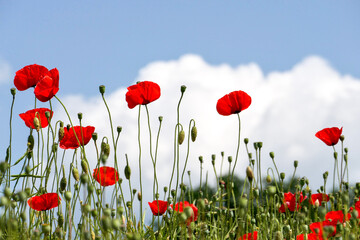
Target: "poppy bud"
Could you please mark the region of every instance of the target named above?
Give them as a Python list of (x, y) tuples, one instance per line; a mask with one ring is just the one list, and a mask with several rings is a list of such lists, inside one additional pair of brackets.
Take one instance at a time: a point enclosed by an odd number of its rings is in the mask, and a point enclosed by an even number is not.
[(91, 194), (94, 190), (94, 186), (92, 185), (88, 185), (87, 188), (88, 192)]
[(104, 142), (102, 142), (101, 145), (101, 153), (102, 157), (101, 159), (103, 162), (106, 161), (110, 153), (110, 145), (108, 143)]
[[(21, 212), (20, 215), (20, 217), (22, 221), (26, 221), (27, 217), (26, 213), (25, 212)], [(1, 236), (0, 235), (0, 237), (1, 237)]]
[(72, 170), (72, 174), (75, 180), (78, 181), (79, 181), (80, 176), (79, 178), (79, 172), (77, 168), (73, 168)]
[(296, 159), (294, 162), (294, 167), (297, 168), (298, 166), (298, 161)]
[(181, 93), (184, 93), (186, 89), (186, 87), (187, 86), (183, 85), (181, 87)]
[(248, 178), (250, 182), (252, 182), (254, 178), (254, 174), (252, 168), (249, 166), (247, 166), (246, 171), (247, 178)]
[(248, 138), (244, 138), (244, 143), (247, 144), (248, 144), (249, 140)]
[(120, 132), (121, 134), (122, 128), (121, 126), (117, 126), (117, 131), (118, 135)]
[(213, 153), (211, 156), (212, 161), (215, 161), (216, 157), (215, 153), (214, 155)]
[(318, 199), (316, 199), (315, 203), (315, 207), (319, 207), (320, 204)]
[(130, 208), (132, 207), (132, 205), (131, 201), (127, 201), (126, 204), (127, 207)]
[(283, 172), (281, 172), (280, 175), (281, 180), (284, 180), (285, 178), (285, 173)]
[(253, 144), (255, 150), (259, 149), (258, 148), (258, 144), (259, 143), (255, 142)]
[(176, 195), (176, 192), (173, 188), (171, 191), (172, 198), (173, 196), (173, 199)]
[(272, 159), (274, 159), (274, 152), (270, 152), (269, 154)]
[(49, 111), (45, 111), (45, 116), (48, 120), (49, 121), (51, 116)]
[(84, 184), (88, 183), (89, 179), (87, 174), (83, 173), (82, 175), (81, 173), (80, 179), (82, 184)]
[(68, 201), (70, 201), (72, 197), (72, 193), (70, 191), (66, 191), (64, 196), (65, 196), (66, 201), (70, 202)]
[(64, 221), (64, 217), (62, 213), (60, 211), (58, 214), (58, 226), (61, 227), (63, 226)]
[(6, 172), (9, 167), (9, 164), (6, 162), (0, 162), (0, 171), (4, 173)]
[(112, 226), (113, 230), (118, 231), (116, 230), (120, 230), (121, 224), (120, 220), (118, 219), (112, 219)]
[(165, 186), (164, 189), (165, 194), (166, 193), (168, 189), (169, 188)]
[(162, 122), (163, 118), (163, 116), (159, 116), (158, 118), (159, 122)]
[(137, 189), (133, 189), (133, 195), (135, 195), (137, 191)]
[(276, 187), (274, 186), (269, 186), (268, 188), (268, 192), (270, 196), (271, 196), (275, 195), (276, 191)]
[(104, 215), (106, 216), (110, 216), (111, 214), (111, 209), (107, 207), (109, 207), (107, 204), (106, 207), (103, 211)]
[(124, 171), (126, 179), (129, 180), (131, 175), (131, 169), (129, 165), (126, 165)]
[(204, 209), (205, 207), (205, 201), (203, 199), (199, 199), (198, 202), (199, 207), (200, 209)]
[(65, 189), (67, 184), (67, 179), (64, 177), (63, 176), (60, 182), (60, 190), (62, 193)]
[(142, 200), (142, 196), (141, 192), (138, 192), (137, 197), (140, 202)]
[(258, 148), (261, 149), (263, 145), (263, 142), (258, 142), (257, 145)]
[(110, 230), (111, 226), (111, 221), (110, 217), (106, 216), (103, 216), (101, 219), (101, 224), (105, 231), (106, 231)]
[(121, 215), (124, 213), (124, 208), (121, 206), (117, 208), (117, 212), (120, 216)]
[(203, 156), (199, 156), (199, 159), (200, 163), (203, 163)]
[(52, 151), (53, 153), (57, 152), (58, 146), (57, 142), (56, 144), (55, 142), (52, 146)]
[(185, 138), (185, 133), (182, 129), (179, 133), (178, 138), (178, 142), (180, 146), (183, 142)]
[(51, 229), (50, 225), (48, 224), (42, 224), (42, 232), (46, 235), (50, 233)]
[(183, 222), (185, 222), (188, 218), (186, 214), (187, 213), (182, 212), (180, 215), (180, 220)]
[(228, 156), (228, 162), (231, 163), (232, 161), (232, 156)]
[(194, 213), (193, 209), (189, 206), (188, 206), (184, 208), (184, 213), (186, 214), (187, 218), (187, 219), (193, 216), (194, 214)]
[(81, 161), (81, 165), (83, 172), (87, 174), (88, 173), (88, 169), (86, 161), (83, 159)]
[(335, 153), (333, 154), (335, 159), (337, 159), (338, 153), (337, 152), (333, 152)]
[(64, 135), (64, 128), (62, 127), (60, 127), (58, 133), (58, 140), (59, 142), (63, 139)]
[(80, 111), (78, 114), (78, 119), (81, 120), (82, 120), (83, 115)]
[(16, 88), (11, 88), (10, 91), (13, 97), (14, 95), (15, 97), (16, 92)]
[(272, 180), (270, 175), (267, 175), (266, 179), (267, 183), (271, 183)]
[(282, 235), (281, 231), (277, 231), (273, 233), (273, 239), (276, 240), (282, 240), (283, 239), (283, 235)]
[(99, 92), (103, 95), (105, 92), (105, 86), (104, 85), (100, 85), (99, 88)]
[(98, 211), (96, 209), (92, 209), (94, 210), (91, 210), (91, 214), (93, 218), (94, 216), (94, 218), (98, 216)]
[(155, 199), (159, 199), (160, 196), (159, 193), (156, 193), (155, 195)]
[(31, 170), (30, 166), (28, 164), (25, 168), (25, 172), (26, 174), (30, 174)]
[(33, 150), (34, 146), (34, 139), (33, 135), (29, 135), (28, 138), (27, 147), (28, 145), (28, 150), (31, 151)]
[(243, 197), (241, 197), (239, 201), (239, 204), (240, 208), (246, 208), (247, 206), (248, 201), (247, 198)]
[(196, 139), (197, 135), (197, 130), (196, 126), (193, 126), (191, 130), (191, 137), (193, 143)]
[(347, 153), (348, 153), (348, 148), (344, 148), (344, 152)]
[(98, 138), (98, 136), (96, 132), (95, 131), (92, 135), (92, 138), (95, 142)]
[(39, 131), (40, 129), (40, 123), (39, 118), (35, 116), (33, 121), (35, 129), (37, 130), (35, 131)]
[(339, 139), (341, 140), (339, 141), (344, 141), (345, 138), (344, 135), (341, 135)]

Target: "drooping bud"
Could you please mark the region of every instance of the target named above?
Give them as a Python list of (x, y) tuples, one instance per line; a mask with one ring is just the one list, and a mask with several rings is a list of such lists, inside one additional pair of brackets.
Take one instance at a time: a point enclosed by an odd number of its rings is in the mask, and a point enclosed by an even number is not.
[(139, 191), (137, 195), (138, 200), (141, 201), (142, 199), (142, 195), (140, 191)]
[(252, 168), (249, 166), (247, 166), (246, 171), (246, 175), (250, 182), (252, 182), (254, 178), (254, 174)]
[(64, 177), (63, 176), (60, 182), (60, 190), (62, 193), (65, 189), (67, 185), (67, 179)]
[(102, 142), (101, 145), (101, 159), (103, 163), (107, 160), (110, 153), (110, 145), (107, 143), (106, 142)]
[(178, 138), (178, 142), (180, 146), (183, 142), (185, 138), (185, 133), (182, 129), (179, 133)]
[(58, 140), (59, 142), (63, 139), (64, 135), (64, 128), (62, 127), (60, 127), (58, 133)]
[(72, 174), (75, 180), (78, 181), (79, 181), (80, 178), (78, 169), (77, 168), (73, 168), (72, 170)]
[(32, 151), (34, 147), (34, 139), (33, 135), (29, 135), (28, 138), (27, 147), (28, 145), (28, 151)]
[(272, 180), (270, 175), (267, 175), (266, 180), (267, 183), (271, 183)]
[(126, 179), (129, 180), (131, 175), (131, 169), (129, 165), (127, 164), (125, 167), (124, 171)]
[(87, 174), (88, 172), (88, 167), (86, 162), (83, 158), (81, 161), (81, 165), (83, 172)]
[(33, 121), (35, 129), (37, 130), (35, 131), (39, 131), (40, 129), (40, 123), (39, 118), (35, 116)]
[(99, 88), (99, 92), (103, 95), (105, 92), (105, 86), (104, 85), (100, 85)]
[(197, 135), (197, 129), (195, 125), (194, 125), (191, 130), (191, 139), (193, 143), (196, 139)]

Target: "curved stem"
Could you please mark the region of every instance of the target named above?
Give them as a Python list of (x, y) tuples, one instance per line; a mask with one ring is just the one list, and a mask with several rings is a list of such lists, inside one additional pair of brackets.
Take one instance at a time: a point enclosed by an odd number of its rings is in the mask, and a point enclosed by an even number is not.
[(239, 150), (240, 146), (240, 140), (241, 124), (240, 117), (239, 113), (237, 114), (238, 120), (238, 142), (237, 147), (235, 160), (231, 176), (231, 181), (233, 181), (233, 179), (235, 168), (237, 163)]

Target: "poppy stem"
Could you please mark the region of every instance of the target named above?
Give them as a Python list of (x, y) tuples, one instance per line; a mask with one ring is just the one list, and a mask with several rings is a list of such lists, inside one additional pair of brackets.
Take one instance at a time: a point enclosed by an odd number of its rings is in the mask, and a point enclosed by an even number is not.
[[(10, 133), (9, 146), (7, 149), (8, 157), (7, 155), (8, 159), (7, 160), (9, 165), (10, 167), (11, 166), (12, 144), (12, 120), (13, 110), (15, 99), (15, 94), (12, 94), (12, 102), (10, 112), (9, 129)], [(8, 181), (6, 183), (6, 187), (9, 187), (10, 185), (10, 181), (11, 169), (9, 166), (8, 170)], [(1, 181), (0, 183), (1, 185)]]
[(237, 113), (238, 121), (238, 141), (236, 153), (235, 161), (234, 163), (232, 172), (231, 177), (231, 182), (233, 182), (233, 178), (235, 169), (237, 163), (239, 150), (240, 146), (240, 140), (241, 124), (240, 117), (239, 113)]
[[(141, 162), (141, 143), (140, 126), (140, 121), (141, 109), (141, 105), (139, 105), (138, 120), (138, 137), (139, 155), (139, 173), (140, 189), (141, 194), (142, 192), (142, 179)], [(142, 218), (143, 214), (142, 197), (140, 200), (140, 225), (141, 231), (139, 232), (142, 232), (143, 227)]]

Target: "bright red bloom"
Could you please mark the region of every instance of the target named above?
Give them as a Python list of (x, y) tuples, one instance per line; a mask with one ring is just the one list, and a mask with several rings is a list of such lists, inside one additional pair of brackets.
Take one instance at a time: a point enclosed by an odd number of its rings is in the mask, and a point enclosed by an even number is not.
[[(74, 128), (67, 129), (67, 127), (64, 127), (64, 136), (60, 142), (60, 147), (63, 149), (75, 149), (79, 147), (79, 142), (83, 144), (80, 145), (86, 145), (90, 140), (95, 130), (95, 127), (91, 126), (83, 127), (78, 126), (74, 126)], [(74, 131), (75, 129), (76, 135), (75, 137)], [(77, 135), (78, 141), (76, 138)]]
[(157, 200), (152, 201), (154, 202), (148, 202), (148, 203), (153, 214), (153, 215), (157, 216), (162, 215), (166, 212), (167, 208), (167, 201)]
[(312, 193), (310, 202), (313, 206), (315, 204), (316, 200), (318, 200), (320, 205), (323, 201), (328, 202), (329, 200), (329, 196), (327, 194), (321, 193), (316, 193), (318, 194), (313, 194)]
[(61, 199), (59, 195), (56, 193), (47, 193), (39, 196), (35, 196), (27, 200), (29, 206), (33, 209), (39, 211), (43, 211), (51, 209), (56, 207), (61, 203)]
[(347, 218), (343, 218), (345, 217), (343, 211), (341, 210), (337, 211), (331, 211), (326, 214), (325, 217), (326, 220), (330, 220), (336, 224), (338, 221), (342, 223), (345, 221), (347, 221), (351, 218), (351, 214), (349, 212), (346, 217)]
[(105, 167), (96, 168), (94, 169), (93, 176), (96, 181), (100, 183), (101, 186), (108, 186), (113, 185), (119, 180), (119, 176), (118, 173), (115, 168), (111, 167), (109, 167), (103, 166)]
[(34, 92), (37, 99), (43, 102), (45, 102), (49, 100), (58, 92), (59, 88), (59, 71), (55, 68), (49, 71), (46, 67), (36, 64), (32, 64), (34, 65), (29, 65), (17, 71), (14, 80), (14, 85), (19, 91), (23, 91), (31, 87), (35, 87)]
[(175, 210), (173, 211), (182, 212), (184, 211), (184, 208), (188, 207), (188, 206), (192, 208), (193, 211), (193, 215), (188, 218), (187, 221), (187, 225), (189, 225), (192, 221), (196, 221), (198, 216), (198, 208), (193, 204), (188, 203), (190, 202), (184, 201), (185, 202), (180, 202), (175, 204), (175, 208), (172, 203), (170, 206)]
[[(333, 236), (336, 234), (336, 229), (337, 221), (333, 221), (325, 220), (326, 221), (319, 222), (315, 222), (311, 224), (309, 226), (311, 230), (315, 235), (315, 237), (321, 236), (322, 238), (324, 227), (327, 226), (332, 226), (334, 231), (330, 234), (329, 235), (328, 237)], [(315, 232), (317, 232), (316, 229), (318, 229), (318, 233)], [(318, 239), (316, 238), (315, 238), (313, 239)], [(322, 239), (321, 237), (320, 239)]]
[(319, 131), (314, 135), (317, 137), (329, 146), (332, 146), (337, 144), (339, 140), (342, 133), (342, 130), (343, 128), (340, 129), (336, 127), (332, 127), (334, 128), (325, 128), (320, 131)]
[[(307, 234), (307, 239), (310, 240), (323, 240), (323, 239), (322, 235), (314, 233), (309, 233), (311, 234)], [(296, 239), (299, 240), (304, 240), (305, 238), (304, 234), (300, 234), (302, 235), (298, 235)]]
[(45, 102), (51, 99), (59, 90), (59, 74), (58, 70), (55, 68), (46, 73), (48, 74), (42, 78), (37, 84), (35, 88), (34, 93), (37, 99), (43, 102)]
[(298, 197), (298, 199), (299, 200), (296, 204), (296, 195), (290, 192), (286, 193), (284, 193), (284, 196), (283, 203), (279, 209), (279, 212), (285, 212), (286, 210), (287, 209), (292, 212), (295, 212), (295, 206), (297, 211), (300, 207), (300, 203), (301, 205), (302, 201), (306, 199), (307, 197), (304, 198), (301, 192)]
[(258, 231), (257, 233), (257, 231), (253, 231), (255, 232), (245, 234), (241, 237), (237, 240), (257, 240)]
[(127, 88), (129, 90), (126, 94), (126, 100), (128, 104), (128, 107), (131, 109), (138, 105), (145, 105), (152, 102), (156, 100), (160, 97), (161, 93), (159, 85), (153, 82), (147, 81), (143, 81), (131, 86)]
[(226, 95), (219, 99), (216, 106), (217, 110), (218, 113), (225, 116), (238, 113), (246, 109), (250, 106), (251, 102), (251, 98), (246, 92), (239, 90), (241, 91), (234, 91)]
[(26, 126), (31, 128), (34, 129), (35, 129), (34, 122), (35, 115), (39, 120), (39, 121), (41, 124), (41, 128), (44, 128), (48, 126), (48, 120), (45, 115), (45, 112), (50, 112), (50, 119), (52, 118), (53, 114), (53, 113), (50, 109), (46, 108), (37, 108), (28, 111), (24, 113), (19, 114), (20, 118), (24, 120)]
[(17, 71), (14, 80), (14, 84), (16, 88), (20, 91), (23, 91), (31, 87), (35, 87), (38, 82), (48, 73), (48, 69), (45, 67), (40, 65), (34, 64), (32, 65), (28, 65)]

